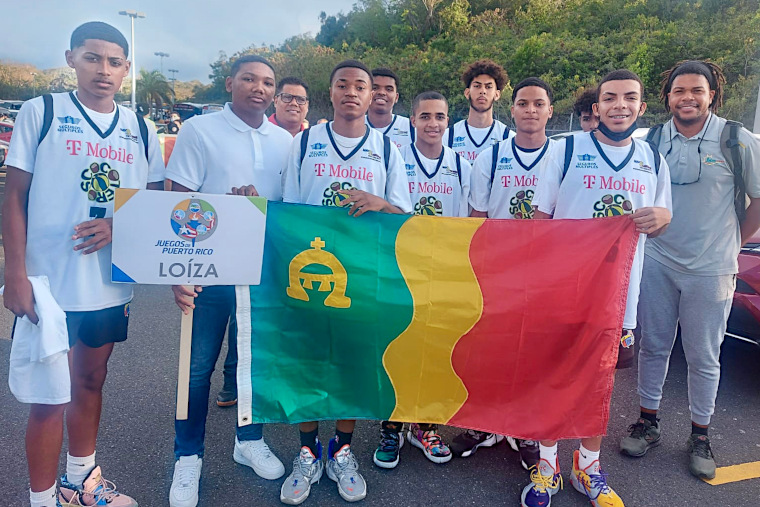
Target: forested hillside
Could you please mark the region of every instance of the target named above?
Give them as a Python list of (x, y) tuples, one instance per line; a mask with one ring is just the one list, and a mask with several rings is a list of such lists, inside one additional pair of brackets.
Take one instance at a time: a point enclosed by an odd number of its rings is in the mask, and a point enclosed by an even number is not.
[[(327, 84), (332, 65), (345, 58), (359, 58), (370, 66), (389, 66), (402, 77), (400, 111), (406, 111), (415, 94), (428, 89), (439, 90), (450, 98), (454, 118), (466, 114), (467, 105), (459, 78), (462, 68), (477, 58), (490, 57), (505, 66), (512, 84), (534, 74), (548, 81), (555, 88), (555, 128), (567, 123), (574, 95), (612, 69), (626, 67), (639, 73), (645, 84), (650, 109), (646, 117), (651, 122), (664, 113), (657, 97), (661, 72), (679, 60), (689, 58), (710, 58), (724, 66), (728, 81), (723, 114), (752, 126), (760, 67), (759, 57), (760, 17), (758, 0), (360, 0), (349, 13), (321, 13), (322, 30), (315, 36), (292, 37), (279, 47), (249, 47), (230, 57), (223, 54), (212, 65), (212, 85), (195, 89), (201, 100), (223, 100), (224, 80), (231, 59), (252, 51), (272, 59), (280, 77), (297, 74), (308, 82), (312, 89), (311, 118), (329, 115)], [(497, 107), (498, 116), (506, 117), (511, 89)]]

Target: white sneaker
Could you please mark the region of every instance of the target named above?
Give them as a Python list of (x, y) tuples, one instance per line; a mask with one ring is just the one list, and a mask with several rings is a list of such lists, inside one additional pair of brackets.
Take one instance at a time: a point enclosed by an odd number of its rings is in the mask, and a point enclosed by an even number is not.
[(236, 437), (233, 458), (235, 462), (251, 467), (259, 477), (269, 480), (274, 480), (278, 479), (284, 475), (285, 471), (283, 463), (273, 454), (263, 438), (258, 440), (249, 440), (241, 442)]
[(170, 507), (196, 507), (198, 503), (199, 480), (201, 475), (202, 463), (202, 459), (195, 455), (190, 456), (182, 456), (175, 464), (173, 479), (170, 491), (169, 502)]

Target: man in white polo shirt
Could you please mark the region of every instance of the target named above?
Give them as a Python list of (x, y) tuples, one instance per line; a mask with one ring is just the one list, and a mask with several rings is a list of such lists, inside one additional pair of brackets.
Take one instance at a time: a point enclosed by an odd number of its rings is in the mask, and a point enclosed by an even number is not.
[[(292, 137), (287, 131), (269, 122), (264, 114), (275, 94), (275, 74), (270, 62), (256, 55), (248, 55), (235, 60), (225, 86), (232, 95), (232, 102), (226, 104), (222, 112), (195, 117), (187, 121), (178, 137), (166, 173), (174, 191), (194, 191), (218, 194), (260, 195), (270, 200), (281, 200), (281, 172), (286, 165)], [(210, 381), (229, 322), (230, 346), (235, 347), (235, 294), (233, 286), (193, 287), (174, 286), (175, 301), (184, 312), (194, 307), (188, 419), (175, 421), (175, 456), (177, 460), (170, 495), (170, 507), (194, 507), (198, 501), (198, 487), (202, 463)], [(284, 466), (263, 441), (261, 423), (238, 428), (233, 457), (236, 462), (249, 466), (262, 478), (273, 480), (284, 475)]]

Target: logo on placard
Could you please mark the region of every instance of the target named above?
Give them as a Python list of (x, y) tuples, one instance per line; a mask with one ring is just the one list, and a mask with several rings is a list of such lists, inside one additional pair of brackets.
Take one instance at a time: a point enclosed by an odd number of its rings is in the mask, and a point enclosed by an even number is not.
[(218, 225), (218, 220), (216, 211), (208, 202), (198, 199), (186, 199), (177, 204), (172, 211), (171, 218), (171, 226), (176, 235), (180, 238), (191, 242), (194, 247), (196, 241), (202, 241), (209, 238), (214, 232)]

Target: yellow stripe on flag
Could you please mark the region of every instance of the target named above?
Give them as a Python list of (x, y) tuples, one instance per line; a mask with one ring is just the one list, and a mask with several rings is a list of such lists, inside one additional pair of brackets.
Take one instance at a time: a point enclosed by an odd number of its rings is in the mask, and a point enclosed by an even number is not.
[(383, 355), (383, 364), (396, 392), (396, 405), (390, 420), (402, 421), (431, 422), (450, 420), (467, 400), (467, 390), (452, 367), (452, 352), (459, 339), (471, 329), (481, 316), (483, 305), (482, 295), (469, 258), (470, 243), (475, 233), (484, 221), (475, 219), (445, 220), (435, 217), (418, 216), (410, 218), (399, 230), (396, 243), (397, 262), (411, 292), (414, 304), (413, 318), (407, 329), (390, 344)]
[(715, 478), (710, 480), (703, 480), (707, 483), (714, 486), (751, 479), (760, 478), (760, 461), (759, 461), (717, 468)]

